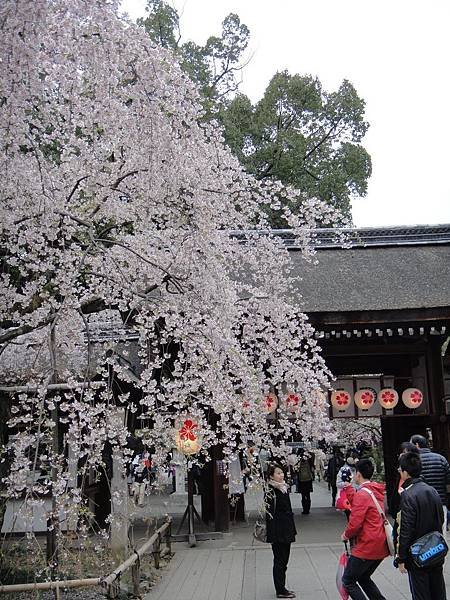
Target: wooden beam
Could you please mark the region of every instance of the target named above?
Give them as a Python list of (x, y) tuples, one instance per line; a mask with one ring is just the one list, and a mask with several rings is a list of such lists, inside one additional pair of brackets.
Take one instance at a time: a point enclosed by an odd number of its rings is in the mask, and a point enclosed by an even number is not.
[(444, 321), (450, 324), (450, 305), (444, 307), (428, 308), (424, 309), (418, 308), (395, 310), (361, 311), (331, 312), (311, 312), (307, 314), (313, 324), (319, 323), (323, 326), (343, 325), (386, 324), (418, 323), (417, 324), (436, 321)]

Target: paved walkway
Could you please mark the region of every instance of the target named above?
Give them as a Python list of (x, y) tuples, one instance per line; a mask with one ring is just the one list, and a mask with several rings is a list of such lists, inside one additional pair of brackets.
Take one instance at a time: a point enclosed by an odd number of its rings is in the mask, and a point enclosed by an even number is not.
[[(270, 545), (255, 541), (252, 536), (253, 523), (260, 498), (260, 494), (247, 492), (246, 503), (249, 514), (249, 523), (232, 526), (230, 534), (225, 535), (224, 539), (199, 542), (196, 548), (188, 548), (186, 543), (173, 544), (175, 555), (168, 566), (161, 574), (161, 578), (150, 593), (145, 596), (145, 600), (270, 600), (275, 598), (272, 579), (272, 554)], [(298, 494), (291, 494), (298, 532), (297, 541), (292, 547), (287, 579), (287, 588), (295, 591), (299, 600), (339, 600), (335, 579), (338, 558), (344, 547), (338, 540), (345, 523), (345, 516), (329, 507), (330, 498), (325, 485), (316, 483), (314, 488), (312, 513), (307, 516), (301, 515), (299, 510), (300, 498)], [(388, 600), (410, 600), (407, 578), (394, 569), (390, 559), (386, 559), (373, 577)], [(450, 593), (450, 566), (446, 566), (447, 589)]]

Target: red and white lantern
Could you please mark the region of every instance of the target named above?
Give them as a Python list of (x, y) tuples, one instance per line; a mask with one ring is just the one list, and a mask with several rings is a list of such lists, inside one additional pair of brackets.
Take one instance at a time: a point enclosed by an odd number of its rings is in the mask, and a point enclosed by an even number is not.
[(300, 406), (301, 400), (299, 395), (295, 393), (289, 393), (286, 397), (284, 403), (287, 410), (291, 412), (295, 412)]
[(268, 414), (272, 413), (277, 409), (278, 405), (278, 400), (275, 394), (271, 393), (269, 393), (263, 398), (262, 403), (262, 408), (265, 413)]
[(377, 395), (375, 390), (371, 388), (362, 388), (355, 393), (354, 400), (357, 407), (361, 410), (368, 410), (374, 405)]
[(407, 388), (402, 394), (402, 400), (405, 405), (406, 406), (411, 409), (416, 409), (422, 404), (423, 400), (423, 394), (420, 389), (416, 388)]
[(201, 447), (201, 438), (199, 432), (199, 425), (193, 418), (187, 417), (178, 422), (176, 426), (175, 437), (175, 443), (178, 450), (185, 455), (190, 455), (198, 453)]
[(345, 390), (334, 390), (331, 394), (331, 402), (332, 406), (338, 410), (338, 411), (343, 412), (350, 406), (351, 401), (351, 397), (350, 393)]
[(378, 395), (378, 399), (379, 403), (383, 408), (388, 410), (394, 408), (398, 404), (399, 398), (398, 392), (392, 388), (383, 388)]

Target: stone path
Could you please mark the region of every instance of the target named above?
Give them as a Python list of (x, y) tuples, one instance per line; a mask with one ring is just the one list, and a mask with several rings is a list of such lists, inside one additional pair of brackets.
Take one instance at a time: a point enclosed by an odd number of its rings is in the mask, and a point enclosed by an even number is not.
[[(145, 596), (146, 600), (271, 600), (275, 597), (272, 580), (272, 553), (270, 548), (229, 549), (214, 549), (200, 548), (178, 551), (169, 568), (153, 591)], [(292, 548), (287, 580), (287, 587), (297, 592), (297, 597), (303, 600), (338, 600), (335, 582), (336, 567), (341, 546), (320, 546), (304, 547), (296, 546)], [(405, 600), (410, 598), (406, 576), (401, 576), (391, 565), (386, 559), (373, 577), (388, 600)]]

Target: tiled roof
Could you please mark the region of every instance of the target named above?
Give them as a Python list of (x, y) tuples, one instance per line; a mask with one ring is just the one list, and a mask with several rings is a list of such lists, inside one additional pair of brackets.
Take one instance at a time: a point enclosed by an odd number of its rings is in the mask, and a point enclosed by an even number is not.
[(354, 230), (352, 237), (355, 241), (348, 250), (328, 241), (324, 233), (324, 244), (316, 244), (318, 265), (306, 262), (300, 253), (292, 245), (291, 257), (294, 264), (294, 273), (303, 279), (297, 286), (303, 298), (304, 312), (335, 312), (410, 309), (449, 307), (450, 314), (450, 225), (435, 226), (400, 227)]
[[(342, 246), (342, 235), (346, 240), (346, 245), (353, 247), (382, 246), (397, 246), (427, 244), (450, 244), (450, 223), (440, 225), (400, 226), (385, 227), (344, 229), (333, 229), (327, 228), (312, 230), (315, 248), (338, 248)], [(289, 249), (295, 249), (299, 246), (291, 230), (280, 230), (271, 231), (274, 235), (282, 239)], [(235, 231), (231, 234), (236, 237), (244, 237), (243, 232)]]

